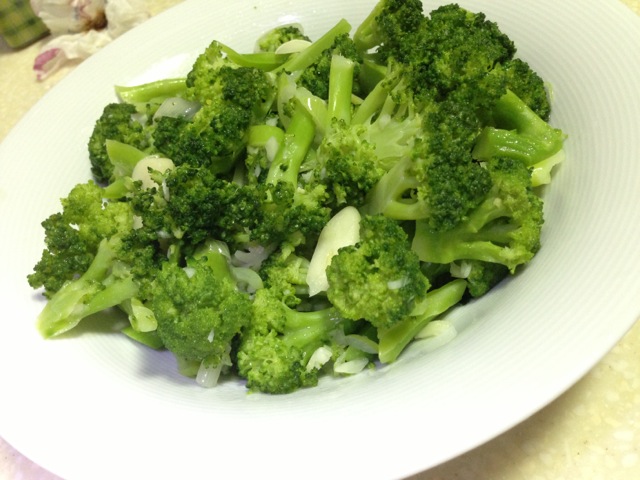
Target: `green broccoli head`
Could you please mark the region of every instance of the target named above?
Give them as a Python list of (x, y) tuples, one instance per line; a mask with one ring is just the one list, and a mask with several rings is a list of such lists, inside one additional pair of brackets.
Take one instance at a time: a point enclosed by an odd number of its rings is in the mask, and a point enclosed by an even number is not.
[(113, 140), (128, 144), (140, 150), (150, 150), (151, 145), (150, 136), (151, 129), (149, 119), (144, 115), (138, 113), (134, 105), (127, 103), (111, 103), (105, 106), (101, 115), (96, 122), (88, 143), (88, 150), (93, 176), (100, 182), (111, 182), (114, 171), (114, 167), (109, 158), (106, 145), (106, 140)]
[(418, 257), (410, 248), (410, 244), (407, 234), (397, 222), (381, 215), (361, 217), (360, 240), (356, 245), (341, 248), (327, 268), (328, 287), (327, 297), (343, 317), (355, 320), (365, 319), (378, 328), (388, 328), (411, 312), (416, 303), (425, 297), (430, 283), (421, 271)]
[(155, 312), (158, 324), (157, 332), (165, 347), (181, 359), (193, 362), (204, 362), (210, 366), (216, 366), (228, 361), (232, 341), (251, 321), (252, 314), (251, 303), (247, 295), (238, 291), (233, 283), (219, 277), (213, 269), (207, 265), (206, 259), (200, 259), (183, 268), (172, 262), (165, 262), (156, 279), (151, 308)]
[(29, 284), (34, 288), (44, 287), (46, 296), (50, 296), (61, 288), (64, 283), (84, 273), (91, 263), (102, 240), (117, 235), (122, 235), (130, 232), (133, 226), (133, 211), (128, 203), (103, 203), (102, 189), (92, 181), (74, 186), (66, 198), (61, 200), (62, 211), (51, 215), (42, 222), (45, 235), (45, 246), (41, 258), (28, 278)]
[(492, 185), (488, 173), (472, 156), (471, 152), (474, 142), (481, 130), (481, 125), (475, 109), (470, 103), (452, 97), (442, 100), (422, 98), (418, 100), (405, 94), (402, 99), (407, 102), (403, 109), (419, 109), (413, 127), (417, 132), (407, 144), (407, 151), (380, 179), (368, 194), (363, 209), (368, 214), (382, 214), (398, 220), (425, 220), (435, 229), (448, 229), (460, 222), (468, 212), (481, 202)]
[(423, 262), (448, 263), (460, 260), (476, 260), (504, 264), (512, 273), (518, 265), (528, 263), (540, 247), (540, 234), (543, 221), (543, 201), (531, 189), (531, 172), (522, 162), (508, 158), (498, 158), (487, 162), (487, 168), (491, 176), (493, 186), (482, 203), (475, 209), (470, 212), (467, 218), (452, 229), (437, 232), (424, 221), (418, 221), (412, 247)]
[(250, 332), (243, 336), (237, 356), (237, 366), (239, 375), (246, 379), (248, 390), (274, 394), (285, 394), (304, 388), (316, 386), (318, 382), (318, 370), (307, 370), (304, 356), (301, 350), (283, 341), (276, 331), (271, 331), (265, 335), (257, 335)]
[(215, 173), (225, 173), (232, 169), (236, 161), (246, 148), (247, 130), (250, 125), (250, 114), (244, 109), (234, 105), (228, 105), (222, 108), (217, 104), (215, 107), (201, 108), (191, 120), (181, 117), (162, 117), (158, 119), (153, 135), (153, 140), (155, 148), (164, 155), (172, 159), (176, 165), (189, 165), (195, 167), (203, 166)]
[(284, 244), (279, 250), (271, 254), (260, 267), (259, 275), (263, 278), (264, 287), (269, 289), (273, 295), (279, 297), (285, 305), (292, 308), (298, 306), (302, 301), (302, 297), (308, 296), (308, 286), (306, 280), (309, 265), (309, 261), (306, 257), (296, 254), (291, 246)]
[[(299, 73), (298, 80), (298, 85), (307, 89), (316, 96), (325, 100), (329, 98), (329, 85), (332, 56), (339, 55), (354, 62), (354, 71), (353, 76), (356, 80), (359, 75), (362, 58), (349, 34), (344, 33), (336, 36), (332, 45), (323, 51), (319, 57), (309, 66)], [(357, 95), (360, 93), (358, 81), (353, 83), (353, 93)]]
[(159, 117), (153, 136), (154, 147), (160, 152), (170, 158), (178, 165), (204, 166), (217, 173), (227, 172), (234, 166), (236, 161), (246, 150), (249, 127), (253, 124), (262, 122), (272, 105), (275, 95), (275, 87), (271, 75), (257, 68), (241, 66), (235, 63), (224, 54), (222, 45), (214, 40), (196, 60), (186, 79), (186, 98), (199, 104), (200, 108), (191, 118), (181, 117)]
[(363, 124), (347, 126), (344, 122), (336, 122), (318, 146), (314, 171), (314, 181), (325, 184), (327, 191), (331, 197), (330, 201), (334, 209), (349, 205), (360, 207), (364, 202), (367, 194), (379, 180), (384, 172), (376, 155), (375, 143), (367, 141), (369, 127)]
[(331, 307), (314, 311), (299, 311), (285, 305), (280, 298), (280, 292), (265, 288), (256, 292), (253, 302), (253, 324), (242, 336), (237, 349), (236, 358), (239, 375), (247, 380), (247, 389), (275, 394), (289, 393), (298, 389), (317, 385), (318, 380), (318, 369), (308, 365), (309, 359), (318, 348), (331, 343), (332, 336), (338, 327), (339, 320)]
[(279, 26), (268, 31), (261, 36), (256, 43), (256, 50), (259, 52), (274, 52), (282, 45), (293, 40), (301, 40), (311, 42), (310, 38), (303, 33), (302, 29), (299, 25), (291, 24)]
[(502, 73), (505, 75), (506, 87), (513, 92), (537, 115), (543, 120), (548, 123), (551, 111), (551, 107), (548, 93), (544, 81), (537, 72), (532, 69), (529, 64), (521, 59), (515, 58), (497, 67), (495, 71), (499, 74)]
[(423, 27), (425, 20), (422, 1), (417, 0), (380, 0), (354, 33), (354, 41), (358, 50), (364, 52), (375, 49), (378, 62), (385, 63), (390, 56), (401, 61), (411, 55), (411, 49), (416, 45), (411, 42), (412, 36)]
[(189, 244), (196, 245), (211, 236), (218, 238), (234, 246), (247, 241), (247, 236), (260, 222), (260, 199), (258, 190), (250, 186), (245, 187), (220, 177), (203, 167), (197, 168), (182, 164), (169, 172), (165, 180), (165, 186), (168, 197), (166, 204), (166, 218), (170, 226), (168, 230), (177, 231), (182, 239)]
[(419, 39), (410, 61), (421, 65), (419, 71), (422, 79), (435, 89), (440, 95), (444, 95), (466, 84), (471, 85), (485, 77), (495, 66), (511, 59), (516, 51), (513, 41), (501, 31), (496, 23), (489, 21), (483, 13), (473, 13), (455, 4), (450, 4), (438, 8), (430, 12), (429, 19), (419, 33)]

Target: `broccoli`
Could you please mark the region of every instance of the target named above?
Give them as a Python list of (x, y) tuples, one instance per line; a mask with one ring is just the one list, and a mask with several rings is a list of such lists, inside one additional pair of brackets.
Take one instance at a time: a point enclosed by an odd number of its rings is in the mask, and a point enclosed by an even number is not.
[(360, 224), (360, 239), (356, 244), (339, 249), (337, 254), (331, 260), (326, 270), (328, 282), (327, 298), (342, 316), (354, 320), (365, 319), (378, 329), (389, 328), (411, 312), (415, 305), (425, 297), (430, 286), (428, 280), (421, 271), (418, 256), (411, 250), (408, 236), (397, 222), (381, 215), (362, 217)]
[(410, 343), (445, 323), (448, 310), (485, 294), (530, 261), (541, 247), (544, 205), (536, 187), (550, 182), (553, 167), (563, 160), (565, 132), (550, 124), (551, 104), (545, 81), (516, 52), (515, 43), (485, 16), (450, 3), (425, 13), (419, 0), (380, 0), (356, 30), (343, 18), (313, 41), (298, 25), (277, 26), (258, 38), (252, 53), (241, 53), (215, 39), (198, 56), (184, 76), (114, 88), (119, 101), (106, 105), (93, 127), (87, 150), (94, 180), (76, 186), (62, 202), (62, 210), (43, 221), (45, 248), (27, 281), (48, 299), (37, 325), (47, 339), (72, 329), (88, 316), (113, 307), (130, 320), (121, 333), (147, 347), (168, 350), (176, 359), (178, 371), (209, 388), (225, 374), (240, 377), (250, 392), (282, 394), (317, 385), (321, 377), (350, 375), (396, 361)]
[(50, 297), (66, 283), (81, 275), (88, 269), (96, 254), (102, 240), (131, 229), (133, 219), (130, 205), (123, 203), (109, 203), (103, 206), (102, 189), (92, 181), (74, 186), (66, 198), (61, 199), (62, 211), (51, 215), (41, 224), (44, 228), (46, 248), (43, 250), (41, 258), (28, 278), (29, 284), (34, 288), (44, 287), (45, 294)]
[(238, 290), (234, 279), (223, 255), (214, 249), (206, 248), (189, 259), (186, 266), (182, 267), (172, 262), (164, 263), (154, 282), (154, 294), (149, 306), (156, 313), (157, 325), (157, 333), (164, 346), (180, 360), (181, 365), (198, 365), (198, 374), (206, 385), (215, 384), (222, 368), (230, 365), (231, 345), (236, 336), (251, 323), (252, 309), (248, 295)]
[(532, 191), (530, 170), (521, 162), (510, 158), (498, 158), (487, 162), (487, 168), (492, 178), (493, 185), (491, 191), (477, 208), (470, 212), (467, 218), (452, 229), (441, 231), (433, 230), (426, 221), (416, 221), (416, 229), (412, 244), (412, 248), (423, 262), (449, 263), (461, 260), (476, 260), (501, 264), (513, 272), (517, 266), (528, 262), (540, 247), (540, 234), (543, 221), (543, 201)]
[(406, 147), (406, 153), (399, 149), (400, 157), (380, 178), (368, 193), (362, 211), (371, 214), (380, 213), (399, 220), (427, 220), (434, 229), (445, 230), (457, 224), (472, 209), (480, 203), (491, 187), (491, 183), (488, 173), (471, 155), (473, 143), (480, 131), (478, 118), (472, 105), (454, 98), (438, 101), (431, 98), (423, 100), (406, 92), (398, 93), (392, 89), (393, 103), (404, 102), (394, 107), (398, 113), (391, 117), (390, 123), (397, 127), (397, 123), (411, 126), (416, 132)]
[(296, 24), (290, 24), (288, 25), (282, 25), (268, 31), (261, 35), (257, 41), (255, 50), (259, 52), (276, 52), (281, 45), (296, 40), (311, 43), (311, 39), (303, 33), (301, 26)]
[(461, 301), (468, 284), (462, 279), (453, 280), (438, 288), (430, 290), (422, 300), (417, 304), (412, 312), (389, 327), (378, 329), (378, 358), (383, 363), (390, 363), (396, 360), (404, 349), (429, 322), (443, 314)]
[(538, 73), (533, 70), (528, 63), (517, 57), (505, 62), (501, 65), (497, 65), (492, 74), (503, 75), (506, 83), (506, 87), (516, 95), (539, 117), (546, 122), (550, 120), (551, 106), (549, 96), (545, 83)]
[(38, 328), (45, 337), (56, 336), (71, 329), (87, 316), (114, 307), (121, 307), (128, 313), (132, 326), (138, 330), (146, 331), (155, 329), (155, 319), (144, 305), (150, 290), (149, 284), (157, 272), (161, 260), (156, 248), (147, 238), (135, 234), (133, 209), (129, 203), (108, 203), (104, 208), (99, 188), (93, 182), (77, 185), (63, 202), (63, 211), (49, 217), (44, 223), (47, 234), (46, 239), (47, 245), (28, 280), (34, 288), (44, 286), (48, 301), (38, 319)]
[(95, 124), (88, 143), (88, 151), (93, 175), (97, 181), (105, 183), (112, 180), (114, 167), (109, 158), (107, 150), (107, 141), (111, 140), (121, 142), (141, 150), (149, 150), (151, 146), (150, 131), (147, 116), (139, 113), (134, 105), (129, 103), (110, 103), (104, 107), (102, 114)]
[(427, 19), (424, 15), (422, 2), (418, 0), (380, 0), (356, 30), (353, 36), (355, 45), (360, 52), (365, 53), (373, 51), (376, 64), (386, 64), (390, 56), (402, 61), (411, 54), (411, 50), (417, 46), (411, 42), (413, 35), (422, 29)]
[(313, 311), (299, 311), (287, 306), (272, 289), (257, 290), (253, 303), (253, 322), (241, 337), (237, 351), (237, 366), (239, 375), (247, 380), (249, 390), (275, 394), (289, 393), (302, 388), (314, 386), (318, 383), (318, 368), (308, 368), (309, 360), (316, 350), (331, 342), (332, 335), (339, 326), (339, 318), (332, 307), (328, 307)]
[[(109, 142), (117, 142), (130, 148), (134, 148), (146, 154), (157, 153), (153, 145), (154, 119), (161, 105), (183, 96), (186, 92), (186, 78), (170, 78), (132, 86), (116, 86), (115, 91), (120, 101), (107, 104), (94, 125), (87, 147), (93, 175), (96, 180), (101, 183), (111, 183), (118, 175), (113, 152), (109, 151)], [(186, 104), (182, 102), (181, 107), (186, 110), (184, 114), (188, 114), (197, 107), (193, 104)]]
[(160, 152), (170, 158), (178, 165), (185, 163), (194, 166), (204, 166), (216, 173), (228, 172), (246, 148), (249, 126), (260, 122), (269, 110), (275, 92), (271, 78), (268, 74), (258, 68), (239, 66), (226, 57), (220, 44), (214, 41), (196, 61), (186, 80), (187, 88), (185, 98), (199, 103), (200, 108), (192, 118), (165, 116), (159, 118), (153, 134), (154, 147)]
[(519, 160), (525, 165), (534, 169), (533, 185), (537, 186), (550, 181), (550, 171), (556, 164), (562, 161), (564, 141), (566, 136), (562, 130), (553, 127), (534, 112), (520, 97), (509, 89), (498, 101), (491, 112), (493, 124), (485, 127), (477, 140), (473, 150), (474, 157), (480, 160), (486, 160), (496, 157), (507, 157)]

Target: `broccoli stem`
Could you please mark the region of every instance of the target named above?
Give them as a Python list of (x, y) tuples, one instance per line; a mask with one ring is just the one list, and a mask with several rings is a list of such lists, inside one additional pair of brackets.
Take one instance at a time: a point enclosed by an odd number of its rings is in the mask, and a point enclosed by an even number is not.
[(419, 182), (411, 171), (412, 159), (406, 158), (396, 163), (377, 183), (368, 194), (366, 204), (362, 207), (363, 212), (370, 215), (381, 214), (397, 220), (414, 220), (427, 218), (430, 212), (427, 203), (418, 199), (405, 197), (406, 193), (411, 191), (419, 186)]
[(58, 335), (71, 329), (87, 316), (118, 305), (136, 295), (138, 291), (138, 286), (131, 277), (127, 276), (120, 278), (110, 278), (110, 272), (116, 255), (113, 244), (114, 240), (103, 239), (99, 245), (96, 255), (86, 272), (80, 278), (68, 282), (52, 296), (43, 309), (38, 318), (38, 330), (46, 338)]
[(359, 51), (364, 52), (378, 45), (381, 40), (381, 36), (378, 25), (377, 20), (383, 11), (386, 5), (384, 1), (378, 1), (374, 7), (358, 27), (353, 36), (356, 47)]
[(367, 95), (375, 89), (386, 76), (388, 70), (386, 65), (378, 63), (376, 60), (365, 54), (361, 66), (358, 81), (363, 92)]
[(227, 245), (223, 242), (216, 240), (209, 240), (202, 245), (194, 254), (193, 257), (196, 261), (204, 259), (206, 264), (213, 272), (215, 277), (222, 280), (228, 281), (235, 285), (236, 281), (232, 274), (231, 268), (229, 264), (230, 253)]
[(256, 68), (265, 71), (271, 71), (281, 66), (289, 57), (289, 55), (283, 54), (277, 54), (273, 52), (240, 53), (228, 46), (220, 43), (221, 51), (225, 53), (230, 60), (240, 66), (245, 67)]
[(339, 55), (332, 55), (329, 79), (328, 110), (328, 117), (329, 121), (335, 119), (349, 124), (351, 120), (351, 101), (355, 63), (351, 60)]
[(295, 98), (307, 111), (312, 118), (314, 122), (317, 134), (323, 137), (326, 132), (327, 126), (330, 122), (330, 118), (328, 113), (327, 102), (319, 97), (316, 96), (307, 89), (303, 87), (296, 88)]
[(110, 162), (114, 165), (113, 176), (117, 178), (125, 176), (131, 176), (134, 168), (137, 163), (148, 155), (147, 153), (135, 147), (125, 143), (114, 140), (107, 139), (105, 143), (108, 157)]
[(532, 110), (512, 91), (508, 90), (496, 103), (492, 113), (495, 126), (486, 127), (479, 136), (474, 147), (473, 154), (478, 160), (488, 160), (494, 157), (505, 156), (523, 161), (527, 166), (532, 166), (547, 159), (557, 153), (562, 149), (565, 136), (561, 130), (554, 128), (540, 117)]
[(385, 82), (378, 82), (375, 86), (358, 107), (354, 113), (352, 119), (352, 124), (363, 124), (380, 112), (388, 97), (388, 91)]
[(182, 96), (186, 90), (186, 78), (181, 77), (179, 78), (172, 78), (159, 80), (132, 86), (115, 86), (115, 91), (121, 101), (133, 104), (160, 103), (157, 99), (164, 99), (177, 96)]
[(287, 344), (298, 347), (304, 354), (305, 360), (308, 360), (315, 350), (322, 345), (323, 341), (333, 329), (335, 325), (333, 320), (335, 312), (332, 308), (328, 308), (312, 311), (298, 311), (285, 306), (286, 318), (286, 323), (283, 340)]
[(275, 184), (281, 181), (285, 182), (295, 187), (297, 186), (298, 178), (300, 167), (310, 148), (315, 138), (315, 124), (312, 118), (303, 106), (296, 99), (294, 112), (290, 122), (286, 129), (283, 143), (270, 166), (267, 176), (267, 183)]
[(272, 138), (275, 139), (278, 145), (282, 145), (284, 139), (285, 133), (280, 127), (264, 124), (260, 124), (258, 125), (253, 125), (249, 128), (248, 137), (248, 145), (254, 147), (264, 147)]
[(277, 69), (278, 71), (283, 70), (287, 72), (292, 72), (301, 71), (305, 69), (315, 62), (322, 52), (331, 47), (336, 37), (342, 34), (349, 33), (352, 27), (347, 20), (341, 19), (338, 23), (305, 49), (290, 58)]
[(414, 308), (414, 312), (420, 312), (416, 315), (411, 315), (387, 330), (379, 331), (379, 339), (378, 350), (379, 360), (383, 363), (390, 363), (396, 360), (402, 351), (429, 322), (461, 301), (467, 286), (466, 280), (457, 279), (427, 293), (426, 298)]
[(132, 326), (128, 325), (121, 330), (123, 334), (135, 341), (153, 349), (158, 350), (163, 349), (164, 345), (157, 333), (157, 331), (142, 332), (134, 329)]

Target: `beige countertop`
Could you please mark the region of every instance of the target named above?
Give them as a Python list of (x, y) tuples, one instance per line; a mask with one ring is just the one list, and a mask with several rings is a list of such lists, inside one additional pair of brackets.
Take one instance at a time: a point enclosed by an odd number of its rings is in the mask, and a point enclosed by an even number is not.
[[(604, 359), (600, 361), (585, 377), (555, 401), (525, 421), (491, 441), (449, 462), (415, 476), (411, 480), (510, 480), (613, 479), (630, 480), (640, 479), (640, 322), (638, 322)], [(37, 82), (32, 71), (33, 60), (42, 45), (42, 41), (18, 51), (11, 50), (0, 38), (0, 104), (3, 119), (0, 123), (0, 142), (31, 107), (74, 67), (66, 67), (41, 82)], [(27, 459), (0, 438), (0, 480), (55, 480), (59, 478)], [(181, 0), (147, 0), (148, 10), (154, 15)], [(640, 0), (620, 0), (633, 11), (640, 16)]]

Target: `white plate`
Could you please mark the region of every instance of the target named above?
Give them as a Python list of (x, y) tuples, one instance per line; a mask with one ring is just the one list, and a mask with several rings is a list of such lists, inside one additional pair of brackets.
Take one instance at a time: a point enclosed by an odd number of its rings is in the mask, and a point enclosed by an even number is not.
[(386, 478), (407, 476), (450, 459), (498, 435), (549, 403), (586, 373), (629, 329), (639, 315), (640, 161), (640, 21), (614, 0), (460, 1), (463, 6), (488, 13), (516, 41), (521, 56), (555, 86), (554, 123), (568, 132), (567, 157), (545, 195), (547, 219), (543, 248), (528, 269), (481, 300), (455, 312), (456, 322), (469, 325), (451, 344), (430, 353), (418, 342), (393, 366), (284, 396), (248, 395), (240, 384), (229, 381), (212, 390), (204, 390), (176, 374), (171, 356), (145, 351), (119, 335), (87, 329), (68, 339), (44, 342), (37, 334), (33, 322), (44, 303), (24, 280), (43, 249), (40, 221), (59, 208), (58, 200), (76, 183), (90, 178), (84, 144), (104, 104), (114, 99), (113, 84), (131, 84), (185, 72), (197, 54), (214, 38), (247, 52), (259, 33), (279, 23), (301, 22), (314, 37), (345, 16), (355, 27), (373, 6), (374, 1), (246, 0), (233, 2), (188, 0), (128, 33), (79, 66), (30, 111), (0, 146), (1, 292), (4, 315), (0, 327), (1, 402), (0, 434), (32, 460), (66, 479), (243, 477), (314, 478)]

